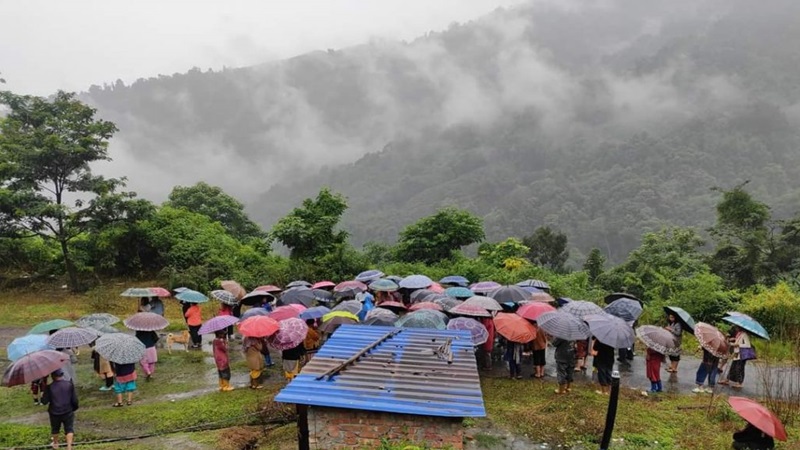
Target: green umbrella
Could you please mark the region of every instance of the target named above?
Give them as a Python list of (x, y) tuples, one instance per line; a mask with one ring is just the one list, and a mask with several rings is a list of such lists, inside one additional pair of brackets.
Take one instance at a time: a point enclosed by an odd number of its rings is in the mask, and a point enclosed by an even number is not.
[(73, 322), (61, 319), (56, 319), (36, 324), (27, 334), (46, 334), (51, 331), (76, 325)]
[(688, 328), (689, 332), (693, 333), (696, 324), (690, 314), (683, 309), (679, 307), (670, 306), (666, 306), (662, 309), (668, 314), (674, 314), (684, 326)]

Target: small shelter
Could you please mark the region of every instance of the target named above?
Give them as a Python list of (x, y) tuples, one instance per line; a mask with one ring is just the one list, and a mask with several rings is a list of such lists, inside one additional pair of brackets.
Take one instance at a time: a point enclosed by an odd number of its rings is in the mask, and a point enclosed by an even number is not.
[(463, 433), (462, 418), (467, 417), (485, 417), (485, 411), (471, 336), (468, 331), (460, 331), (356, 325), (342, 325), (303, 369), (274, 399), (279, 402), (297, 404), (299, 449), (378, 448), (383, 440), (419, 443), (434, 448), (463, 448)]

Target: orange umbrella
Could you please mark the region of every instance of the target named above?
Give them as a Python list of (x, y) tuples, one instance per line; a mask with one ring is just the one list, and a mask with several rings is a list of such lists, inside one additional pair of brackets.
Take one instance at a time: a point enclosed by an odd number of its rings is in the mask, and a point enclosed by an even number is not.
[(533, 341), (536, 337), (537, 333), (536, 328), (529, 322), (517, 314), (509, 313), (498, 313), (494, 318), (495, 330), (503, 337), (512, 342), (521, 343), (525, 343)]
[(526, 319), (536, 321), (541, 314), (548, 312), (552, 312), (556, 310), (555, 308), (546, 303), (538, 303), (532, 302), (520, 306), (516, 313), (518, 315)]
[(763, 432), (776, 439), (784, 441), (788, 440), (784, 426), (775, 414), (759, 403), (748, 398), (732, 396), (727, 399), (733, 410), (745, 420)]
[(226, 280), (221, 282), (221, 287), (235, 296), (237, 300), (241, 300), (248, 292), (237, 282), (232, 280)]
[(278, 332), (280, 325), (276, 320), (266, 316), (253, 316), (239, 323), (239, 333), (246, 337), (253, 337), (258, 338), (270, 336)]

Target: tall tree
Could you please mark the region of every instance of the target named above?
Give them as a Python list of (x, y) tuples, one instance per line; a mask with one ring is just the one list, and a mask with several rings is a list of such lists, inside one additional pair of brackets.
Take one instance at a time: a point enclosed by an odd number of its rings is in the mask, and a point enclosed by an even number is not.
[(586, 260), (583, 265), (583, 269), (587, 272), (590, 282), (594, 283), (603, 272), (606, 259), (605, 257), (598, 248), (592, 248)]
[(71, 290), (79, 289), (78, 273), (70, 254), (70, 242), (86, 228), (89, 217), (96, 206), (98, 197), (113, 193), (115, 189), (123, 184), (122, 180), (93, 175), (90, 168), (91, 163), (110, 159), (107, 154), (108, 141), (117, 129), (113, 123), (95, 118), (95, 110), (75, 99), (73, 94), (60, 91), (51, 99), (18, 95), (5, 91), (0, 93), (0, 104), (6, 105), (10, 111), (0, 125), (0, 203), (6, 231), (20, 237), (35, 234), (59, 243)]
[(272, 228), (271, 235), (290, 249), (292, 258), (309, 259), (323, 256), (330, 253), (346, 242), (348, 235), (346, 231), (335, 229), (347, 207), (346, 199), (340, 194), (333, 193), (327, 188), (323, 188), (315, 199), (305, 199), (301, 206), (279, 220)]
[(179, 186), (174, 187), (165, 205), (177, 208), (182, 208), (208, 217), (222, 224), (230, 235), (241, 241), (245, 241), (249, 239), (263, 239), (266, 235), (263, 230), (249, 218), (244, 209), (244, 205), (236, 199), (226, 193), (219, 187), (210, 185), (204, 182), (200, 182), (192, 186), (187, 187)]
[(527, 256), (529, 260), (535, 264), (545, 267), (558, 272), (564, 271), (564, 265), (569, 257), (569, 251), (567, 247), (568, 240), (566, 234), (552, 229), (548, 226), (543, 226), (538, 228), (530, 235), (523, 238), (523, 244), (531, 249)]
[(408, 226), (401, 231), (396, 250), (398, 259), (406, 261), (419, 261), (431, 264), (451, 257), (454, 252), (465, 246), (482, 241), (485, 237), (482, 219), (467, 211), (454, 208), (445, 208), (440, 210), (436, 214), (421, 219), (417, 222)]

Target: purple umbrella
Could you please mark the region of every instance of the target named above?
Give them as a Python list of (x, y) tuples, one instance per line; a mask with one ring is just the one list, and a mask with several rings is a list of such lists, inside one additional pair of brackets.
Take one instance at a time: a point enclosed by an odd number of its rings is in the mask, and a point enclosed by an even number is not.
[(474, 293), (485, 294), (503, 286), (493, 281), (485, 281), (479, 282), (474, 284), (469, 287)]
[(139, 331), (155, 331), (164, 329), (169, 325), (169, 321), (159, 314), (148, 312), (141, 312), (133, 315), (124, 320), (123, 322), (126, 327), (132, 330)]
[(213, 333), (220, 330), (223, 330), (233, 325), (239, 321), (239, 319), (233, 316), (227, 315), (220, 315), (212, 318), (204, 322), (199, 330), (199, 334), (208, 334)]
[(484, 343), (488, 340), (489, 334), (485, 326), (475, 319), (463, 317), (459, 317), (450, 320), (447, 325), (447, 330), (465, 330), (470, 332), (472, 336), (472, 342), (475, 347)]
[(308, 327), (303, 319), (295, 318), (290, 318), (279, 322), (280, 328), (278, 332), (268, 338), (268, 344), (277, 350), (288, 350), (296, 347), (304, 341), (308, 332)]
[(62, 352), (51, 350), (42, 350), (23, 356), (12, 364), (5, 370), (2, 381), (2, 385), (9, 387), (28, 384), (35, 380), (46, 377), (56, 370), (63, 367), (69, 359), (69, 356)]

